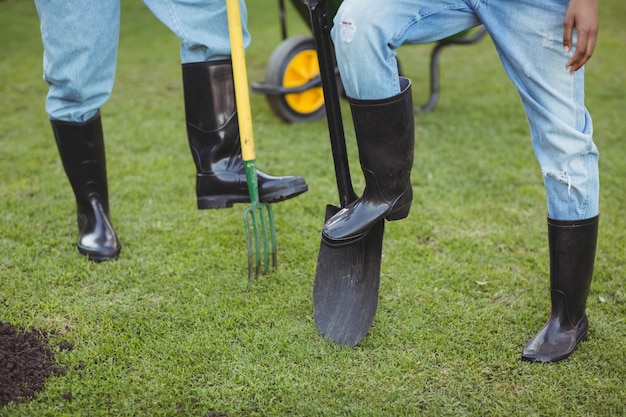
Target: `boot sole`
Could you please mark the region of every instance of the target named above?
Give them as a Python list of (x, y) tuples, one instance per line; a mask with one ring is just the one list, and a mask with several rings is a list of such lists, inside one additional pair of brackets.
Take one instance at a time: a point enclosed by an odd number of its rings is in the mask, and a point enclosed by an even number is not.
[[(205, 196), (197, 198), (197, 207), (199, 210), (208, 209), (215, 209), (228, 208), (232, 207), (234, 203), (246, 203), (250, 204), (251, 201), (248, 195), (232, 194), (234, 195)], [(307, 191), (308, 187), (305, 183), (304, 185), (284, 190), (280, 190), (260, 196), (260, 203), (273, 203), (283, 201), (297, 196)]]
[(78, 247), (78, 250), (80, 254), (85, 256), (91, 261), (96, 262), (94, 263), (99, 263), (111, 260), (115, 260), (118, 259), (120, 252), (117, 252), (113, 254), (109, 255), (96, 254), (82, 249)]

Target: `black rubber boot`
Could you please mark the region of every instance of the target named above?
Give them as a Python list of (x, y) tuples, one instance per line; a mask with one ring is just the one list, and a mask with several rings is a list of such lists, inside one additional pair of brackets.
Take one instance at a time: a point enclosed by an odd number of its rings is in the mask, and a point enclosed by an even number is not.
[(400, 78), (401, 93), (393, 97), (379, 100), (365, 100), (349, 99), (358, 147), (360, 161), (366, 184), (363, 195), (327, 221), (323, 228), (322, 236), (327, 245), (340, 246), (353, 243), (364, 237), (373, 226), (382, 219), (397, 220), (407, 217), (412, 201), (412, 189), (410, 181), (414, 150), (414, 121), (410, 79)]
[(120, 243), (109, 219), (109, 209), (105, 151), (100, 113), (85, 123), (74, 123), (51, 120), (52, 127), (63, 166), (74, 193), (77, 206), (77, 218), (79, 233), (77, 244), (78, 251), (93, 261), (103, 261), (117, 258), (121, 249)]
[[(183, 64), (182, 68), (187, 129), (189, 144), (197, 172), (196, 185), (197, 203), (198, 209), (205, 209), (230, 207), (235, 203), (249, 203), (250, 199), (241, 151), (231, 60), (215, 61)], [(304, 179), (298, 176), (271, 176), (257, 169), (260, 202), (270, 203), (289, 199), (307, 191), (308, 187)]]
[(598, 216), (590, 219), (578, 221), (557, 221), (548, 218), (548, 229), (550, 256), (550, 274), (551, 314), (545, 326), (526, 345), (522, 354), (522, 360), (542, 362), (557, 362), (568, 358), (575, 350), (579, 342), (586, 340), (588, 336), (588, 322), (585, 309), (593, 274), (598, 228)]

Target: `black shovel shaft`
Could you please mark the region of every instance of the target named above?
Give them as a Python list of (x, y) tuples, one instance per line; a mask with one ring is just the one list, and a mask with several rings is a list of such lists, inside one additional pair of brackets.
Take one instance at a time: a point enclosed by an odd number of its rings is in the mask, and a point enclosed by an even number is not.
[[(313, 291), (314, 318), (316, 326), (320, 334), (337, 343), (350, 346), (354, 346), (360, 342), (370, 329), (377, 310), (384, 229), (384, 220), (378, 221), (364, 238), (347, 246), (331, 247), (321, 240)], [(348, 157), (339, 101), (338, 88), (336, 82), (334, 51), (330, 38), (329, 26), (327, 21), (326, 0), (302, 0), (309, 8), (320, 68), (329, 132), (341, 207), (345, 207), (357, 198), (350, 179)], [(337, 206), (327, 205), (325, 218), (326, 222), (341, 209)]]
[(330, 38), (326, 7), (326, 0), (301, 0), (308, 6), (311, 19), (311, 24), (320, 66), (320, 70), (332, 152), (340, 203), (341, 207), (345, 207), (357, 198), (352, 185), (349, 168), (349, 163), (341, 112), (338, 89), (336, 82), (334, 52)]

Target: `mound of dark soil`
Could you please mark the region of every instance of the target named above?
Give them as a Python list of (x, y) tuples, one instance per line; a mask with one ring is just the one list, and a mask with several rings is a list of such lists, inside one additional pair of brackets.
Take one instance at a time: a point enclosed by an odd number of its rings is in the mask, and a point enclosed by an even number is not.
[(50, 348), (45, 344), (45, 333), (34, 329), (27, 330), (18, 329), (7, 323), (0, 322), (0, 407), (14, 401), (33, 396), (37, 392), (43, 390), (46, 379), (53, 373), (63, 373), (64, 369), (56, 366), (54, 355)]

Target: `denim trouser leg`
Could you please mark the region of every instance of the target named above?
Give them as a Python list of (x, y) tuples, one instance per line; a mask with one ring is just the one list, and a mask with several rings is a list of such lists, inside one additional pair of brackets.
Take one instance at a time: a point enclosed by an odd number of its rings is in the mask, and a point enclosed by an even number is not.
[(598, 214), (599, 187), (598, 152), (592, 138), (592, 122), (584, 104), (584, 69), (572, 75), (565, 68), (568, 57), (564, 55), (562, 46), (563, 20), (568, 0), (526, 0), (485, 2), (477, 0), (398, 0), (393, 2), (381, 2), (377, 0), (344, 0), (335, 18), (332, 33), (342, 80), (348, 96), (363, 99), (376, 99), (389, 97), (399, 93), (397, 66), (394, 50), (401, 45), (431, 42), (444, 38), (481, 23), (486, 26), (495, 44), (507, 73), (518, 90), (529, 121), (534, 150), (544, 176), (549, 217), (558, 220), (576, 220), (589, 218)]
[[(598, 151), (592, 139), (593, 128), (591, 118), (584, 104), (584, 67), (572, 75), (565, 67), (571, 53), (566, 56), (563, 51), (563, 20), (568, 2), (561, 0), (516, 0), (514, 7), (517, 12), (511, 12), (508, 2), (496, 2), (478, 10), (479, 16), (485, 21), (505, 69), (518, 91), (528, 118), (534, 151), (541, 168), (547, 193), (548, 217), (557, 220), (577, 220), (591, 218), (599, 213), (599, 188)], [(517, 28), (514, 32), (509, 28)]]
[(34, 0), (40, 20), (44, 52), (43, 64), (44, 78), (49, 85), (49, 89), (46, 101), (46, 109), (51, 119), (69, 122), (85, 122), (93, 117), (97, 111), (108, 99), (113, 87), (116, 65), (120, 18), (119, 1), (97, 0), (87, 2), (76, 0), (62, 1)]
[(332, 34), (342, 81), (348, 96), (361, 99), (378, 99), (390, 97), (400, 93), (395, 49), (404, 44), (429, 43), (452, 35), (481, 23), (470, 8), (462, 0), (398, 0), (383, 2), (379, 0), (344, 0), (334, 19)]
[[(120, 0), (68, 0), (61, 2), (35, 0), (41, 23), (41, 32), (44, 49), (44, 78), (50, 87), (46, 101), (46, 110), (52, 119), (70, 122), (84, 122), (90, 119), (109, 98), (114, 84), (120, 23)], [(152, 13), (181, 39), (181, 61), (185, 63), (222, 59), (230, 56), (230, 48), (225, 0), (144, 0)], [(249, 34), (245, 28), (247, 17), (245, 4), (240, 0), (244, 30), (244, 45), (250, 42)]]
[[(168, 27), (181, 41), (181, 59), (182, 63), (200, 62), (230, 58), (230, 41), (225, 0), (201, 0), (197, 1), (183, 0), (143, 0), (146, 5), (160, 21)], [(250, 41), (250, 36), (247, 30), (247, 12), (244, 0), (240, 0), (244, 41), (246, 47)]]

